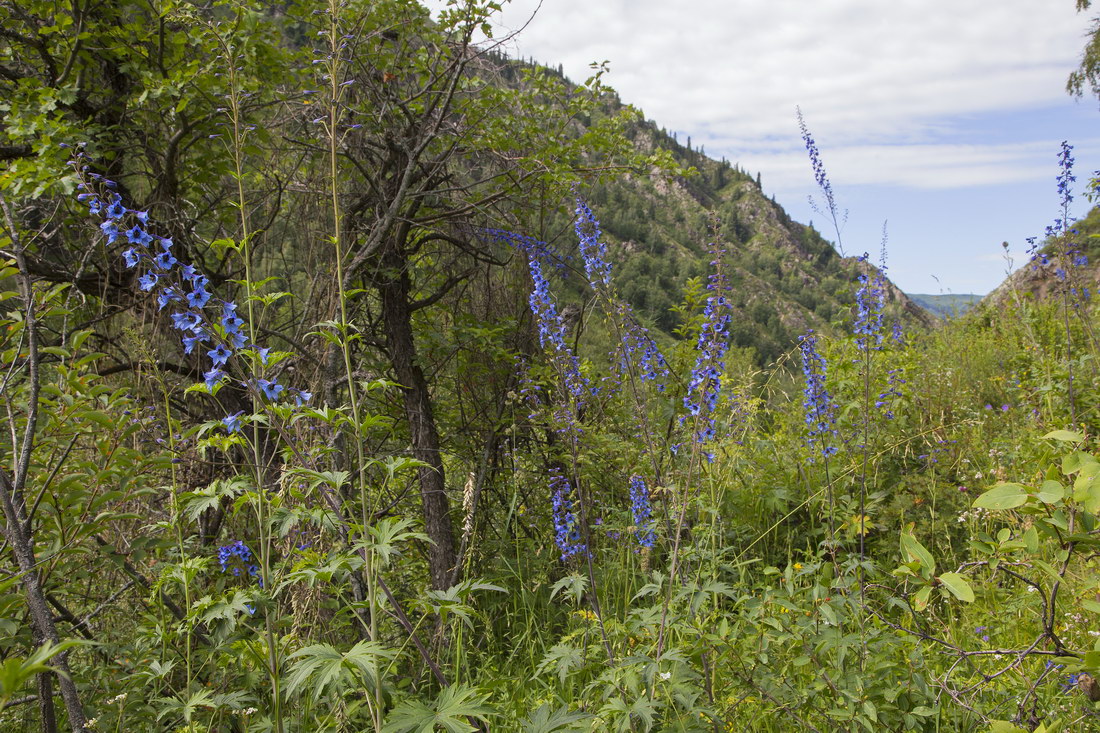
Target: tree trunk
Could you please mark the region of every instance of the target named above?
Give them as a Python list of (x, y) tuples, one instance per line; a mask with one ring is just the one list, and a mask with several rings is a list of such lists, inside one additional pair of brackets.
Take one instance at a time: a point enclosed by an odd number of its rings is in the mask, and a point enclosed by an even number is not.
[(383, 274), (378, 286), (382, 305), (382, 316), (389, 358), (395, 377), (403, 392), (405, 413), (412, 445), (412, 457), (424, 463), (418, 470), (425, 530), (433, 544), (429, 549), (429, 565), (433, 588), (443, 590), (450, 586), (452, 571), (457, 562), (449, 501), (445, 491), (445, 478), (440, 449), (440, 440), (433, 412), (427, 381), (416, 359), (416, 349), (411, 321), (410, 280), (407, 270), (408, 264), (402, 254), (391, 246), (383, 257)]

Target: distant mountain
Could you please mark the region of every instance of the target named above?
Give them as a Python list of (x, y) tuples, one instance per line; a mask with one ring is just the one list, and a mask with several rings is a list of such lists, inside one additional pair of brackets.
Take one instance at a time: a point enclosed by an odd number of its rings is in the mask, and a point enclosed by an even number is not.
[[(631, 129), (634, 144), (644, 150), (667, 149), (681, 164), (695, 167), (697, 174), (671, 181), (656, 174), (636, 173), (592, 187), (589, 201), (602, 224), (611, 252), (617, 286), (633, 307), (663, 331), (671, 334), (679, 320), (672, 307), (681, 302), (686, 282), (693, 277), (705, 278), (711, 269), (706, 245), (717, 236), (726, 248), (732, 299), (736, 312), (731, 330), (736, 345), (753, 348), (763, 364), (790, 350), (807, 329), (829, 330), (834, 324), (846, 328), (850, 322), (859, 273), (876, 274), (875, 267), (841, 255), (814, 227), (795, 222), (774, 199), (765, 195), (760, 178), (725, 160), (717, 161), (660, 130), (654, 122), (644, 122)], [(887, 324), (899, 319), (905, 323), (931, 325), (932, 317), (892, 284), (888, 284)]]
[(972, 294), (907, 294), (909, 298), (928, 311), (940, 318), (953, 317), (963, 314), (971, 307), (981, 301), (984, 296)]
[[(690, 279), (706, 279), (711, 270), (707, 244), (718, 239), (725, 248), (731, 299), (736, 310), (730, 332), (735, 345), (754, 349), (758, 363), (766, 363), (789, 351), (807, 329), (823, 330), (850, 325), (858, 275), (878, 273), (874, 267), (842, 255), (812, 226), (796, 222), (765, 191), (765, 181), (731, 161), (709, 158), (702, 148), (667, 132), (656, 123), (638, 118), (624, 130), (637, 150), (648, 155), (664, 149), (680, 166), (693, 169), (693, 174), (673, 179), (660, 170), (634, 171), (610, 180), (593, 180), (580, 191), (600, 222), (616, 286), (638, 315), (671, 338), (682, 321), (674, 307), (682, 302)], [(531, 232), (577, 262), (577, 245), (571, 222), (572, 210), (543, 211), (540, 232)], [(889, 282), (886, 321), (930, 325), (934, 318)], [(521, 79), (520, 69), (533, 63), (499, 57), (505, 78)], [(609, 92), (602, 114), (614, 115), (624, 107), (620, 99)], [(573, 295), (579, 299), (584, 291), (579, 282), (572, 283)], [(561, 75), (561, 70), (543, 67), (547, 73)], [(577, 119), (578, 129), (593, 120)], [(805, 175), (812, 176), (808, 160)]]
[(1092, 209), (1085, 218), (1073, 223), (1071, 235), (1067, 238), (1048, 238), (1040, 248), (1036, 257), (1007, 277), (995, 290), (985, 297), (984, 302), (995, 305), (1012, 294), (1043, 299), (1063, 292), (1063, 288), (1083, 287), (1095, 294), (1100, 283), (1100, 205)]

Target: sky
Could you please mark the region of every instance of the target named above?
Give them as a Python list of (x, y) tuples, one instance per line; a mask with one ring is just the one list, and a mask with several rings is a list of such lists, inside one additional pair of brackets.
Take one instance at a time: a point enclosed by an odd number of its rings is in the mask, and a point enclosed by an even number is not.
[(1060, 143), (1073, 144), (1077, 180), (1073, 214), (1080, 217), (1089, 210), (1083, 187), (1100, 167), (1100, 110), (1095, 96), (1076, 101), (1064, 92), (1066, 77), (1078, 64), (1092, 15), (1076, 12), (1074, 0), (626, 0), (512, 0), (496, 20), (494, 36), (508, 54), (562, 67), (575, 82), (589, 77), (592, 63), (610, 62), (605, 81), (647, 117), (715, 158), (723, 157), (762, 177), (763, 187), (798, 221), (814, 223), (832, 242), (838, 238), (807, 199), (818, 194), (795, 115), (799, 106), (818, 146), (840, 208), (849, 212), (839, 240), (845, 255), (879, 252), (885, 223), (890, 277), (907, 293), (986, 293), (1026, 260), (1027, 237), (1038, 235), (1061, 214), (1056, 184)]

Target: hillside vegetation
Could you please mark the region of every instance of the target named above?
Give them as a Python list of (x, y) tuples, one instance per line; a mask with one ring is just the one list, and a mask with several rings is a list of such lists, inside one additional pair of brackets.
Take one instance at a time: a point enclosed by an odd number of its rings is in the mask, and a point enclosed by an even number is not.
[[(582, 84), (470, 42), (497, 11), (493, 1), (449, 5), (438, 17), (409, 1), (61, 5), (0, 2), (0, 294), (0, 392), (9, 422), (0, 444), (0, 730), (201, 732), (746, 731), (1043, 731), (1096, 729), (1100, 712), (1100, 481), (1100, 377), (1090, 219), (1075, 231), (1064, 214), (1034, 254), (1051, 276), (1041, 289), (1011, 285), (960, 317), (935, 323), (867, 258), (842, 258), (816, 230), (790, 220), (749, 173), (671, 140), (603, 85), (600, 70)], [(1067, 196), (1074, 163), (1067, 149), (1057, 173)]]

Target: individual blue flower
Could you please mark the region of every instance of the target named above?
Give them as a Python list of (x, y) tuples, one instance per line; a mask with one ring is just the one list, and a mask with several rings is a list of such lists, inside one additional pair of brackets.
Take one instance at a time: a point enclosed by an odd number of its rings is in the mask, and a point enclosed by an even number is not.
[(208, 303), (211, 298), (211, 294), (199, 285), (196, 285), (192, 292), (188, 293), (186, 299), (190, 307), (197, 310), (202, 308)]
[(295, 406), (300, 407), (311, 400), (312, 396), (311, 392), (303, 390), (294, 390)]
[(138, 279), (140, 289), (143, 291), (151, 291), (155, 286), (158, 280), (158, 276), (156, 273), (149, 271)]
[(277, 400), (280, 394), (285, 388), (277, 382), (264, 379), (257, 379), (257, 386), (266, 398), (273, 401)]
[(183, 299), (181, 297), (175, 289), (171, 287), (167, 287), (162, 290), (158, 297), (158, 308), (162, 311), (169, 303)]
[(127, 209), (122, 205), (120, 196), (115, 193), (111, 204), (106, 208), (105, 213), (108, 218), (117, 220), (123, 217), (127, 213)]
[(219, 343), (215, 348), (207, 352), (214, 366), (219, 366), (224, 365), (232, 354), (232, 352), (225, 344)]
[(115, 222), (111, 220), (107, 220), (100, 224), (100, 228), (102, 232), (107, 238), (108, 244), (112, 243), (119, 237), (119, 231)]
[(167, 271), (171, 269), (178, 261), (171, 253), (172, 252), (166, 250), (160, 253), (153, 258), (155, 264), (161, 269)]
[(243, 411), (238, 411), (238, 412), (228, 415), (222, 419), (222, 421), (226, 429), (230, 433), (235, 433), (239, 431), (241, 426), (240, 417), (243, 413)]
[(191, 354), (197, 346), (201, 345), (208, 339), (208, 335), (204, 330), (189, 336), (183, 337), (182, 342), (184, 346), (184, 354)]
[(209, 390), (213, 390), (216, 385), (220, 383), (227, 374), (220, 368), (216, 366), (204, 373), (204, 382)]
[(127, 268), (131, 268), (136, 267), (140, 260), (140, 254), (133, 248), (127, 248), (123, 253), (123, 258)]
[(134, 225), (131, 229), (126, 231), (125, 233), (129, 242), (143, 246), (146, 246), (152, 242), (152, 236), (146, 232), (138, 225)]
[(271, 348), (265, 347), (257, 347), (256, 351), (262, 365), (268, 365), (269, 355), (271, 351)]

